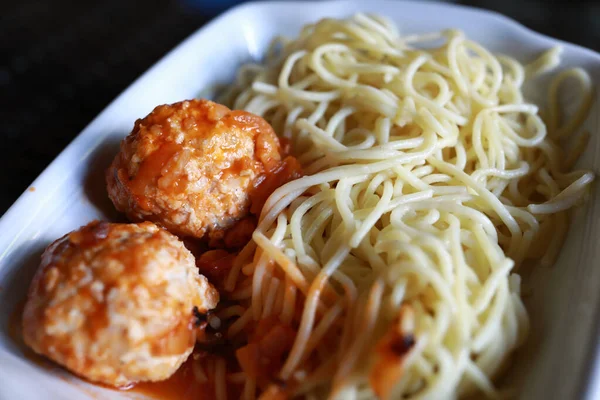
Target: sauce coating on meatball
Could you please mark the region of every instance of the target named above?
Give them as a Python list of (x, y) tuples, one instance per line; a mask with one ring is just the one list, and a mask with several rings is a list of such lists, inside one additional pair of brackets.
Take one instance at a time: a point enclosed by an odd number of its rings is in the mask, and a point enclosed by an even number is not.
[(257, 184), (265, 175), (278, 168), (281, 162), (280, 144), (271, 126), (263, 118), (244, 111), (233, 111), (222, 105), (206, 100), (190, 100), (157, 107), (146, 117), (137, 121), (131, 134), (122, 141), (120, 151), (107, 171), (107, 184), (109, 196), (118, 210), (125, 213), (133, 221), (152, 220), (178, 235), (214, 239), (223, 237), (225, 231), (247, 215), (251, 206), (251, 193)]
[(43, 254), (41, 264), (31, 284), (23, 315), (23, 335), (25, 343), (36, 352), (46, 356), (86, 379), (114, 386), (125, 386), (142, 381), (156, 381), (169, 378), (186, 359), (193, 349), (196, 338), (194, 313), (205, 313), (217, 305), (219, 294), (197, 270), (194, 258), (178, 238), (150, 222), (135, 224), (117, 224), (95, 221), (62, 237), (50, 245)]

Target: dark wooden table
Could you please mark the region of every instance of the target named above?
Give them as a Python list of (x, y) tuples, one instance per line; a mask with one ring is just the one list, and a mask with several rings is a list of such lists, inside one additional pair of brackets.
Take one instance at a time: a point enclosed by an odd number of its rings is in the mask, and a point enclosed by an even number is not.
[[(0, 215), (4, 212), (51, 161), (103, 108), (136, 78), (169, 50), (211, 18), (218, 8), (218, 0), (209, 8), (198, 4), (203, 0), (168, 1), (89, 0), (83, 1), (49, 0), (0, 1), (0, 150)], [(600, 2), (551, 2), (508, 0), (459, 1), (459, 2), (499, 11), (542, 33), (600, 50)]]

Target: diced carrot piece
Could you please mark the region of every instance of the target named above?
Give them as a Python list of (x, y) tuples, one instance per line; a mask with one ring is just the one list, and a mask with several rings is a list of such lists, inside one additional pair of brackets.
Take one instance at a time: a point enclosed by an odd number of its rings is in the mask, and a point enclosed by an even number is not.
[(258, 400), (286, 400), (290, 397), (287, 394), (281, 387), (274, 384), (270, 384), (267, 388), (260, 396)]
[(260, 385), (264, 385), (273, 379), (281, 367), (283, 362), (284, 355), (289, 351), (293, 344), (296, 333), (291, 327), (279, 323), (276, 318), (268, 318), (259, 321), (255, 331), (252, 335), (250, 343), (236, 351), (236, 356), (243, 371), (250, 377), (256, 380)]

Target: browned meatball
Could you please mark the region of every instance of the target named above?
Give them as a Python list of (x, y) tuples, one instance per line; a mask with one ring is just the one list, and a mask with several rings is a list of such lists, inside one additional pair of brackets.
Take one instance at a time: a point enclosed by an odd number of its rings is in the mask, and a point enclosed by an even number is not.
[(168, 105), (159, 106), (145, 118), (137, 121), (131, 134), (122, 141), (120, 153), (116, 157), (107, 172), (107, 183), (109, 196), (119, 211), (125, 212), (132, 221), (151, 220), (182, 236), (218, 238), (237, 221), (247, 215), (250, 205), (250, 194), (267, 173), (277, 167), (281, 158), (279, 142), (272, 128), (264, 119), (244, 111), (231, 111), (226, 107), (207, 100), (191, 100)]
[(30, 287), (23, 317), (23, 334), (25, 343), (38, 353), (46, 356), (86, 379), (114, 386), (124, 386), (141, 381), (154, 381), (166, 379), (184, 362), (191, 352), (195, 342), (194, 313), (206, 311), (215, 307), (218, 301), (218, 293), (197, 270), (194, 258), (177, 237), (149, 222), (138, 224), (115, 224), (95, 221), (59, 239), (50, 245), (43, 254), (41, 264)]

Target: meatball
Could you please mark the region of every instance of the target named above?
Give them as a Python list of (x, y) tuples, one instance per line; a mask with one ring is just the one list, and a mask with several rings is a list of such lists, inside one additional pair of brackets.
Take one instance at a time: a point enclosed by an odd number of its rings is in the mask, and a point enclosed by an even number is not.
[(251, 193), (269, 172), (277, 168), (281, 159), (279, 140), (270, 125), (262, 118), (244, 111), (233, 111), (222, 105), (206, 100), (190, 100), (168, 105), (158, 106), (146, 117), (137, 121), (131, 134), (122, 141), (120, 151), (107, 171), (106, 177), (109, 196), (118, 210), (125, 213), (132, 221), (149, 220), (158, 223), (177, 235), (211, 239), (222, 238), (226, 230), (248, 214), (251, 204)]
[(150, 222), (135, 224), (118, 224), (95, 221), (58, 239), (48, 247), (42, 256), (41, 264), (31, 284), (23, 316), (23, 335), (25, 343), (38, 353), (46, 356), (88, 380), (120, 387), (143, 381), (156, 381), (169, 378), (187, 358), (194, 348), (196, 315), (214, 308), (218, 301), (218, 293), (197, 270), (194, 258), (178, 238)]

